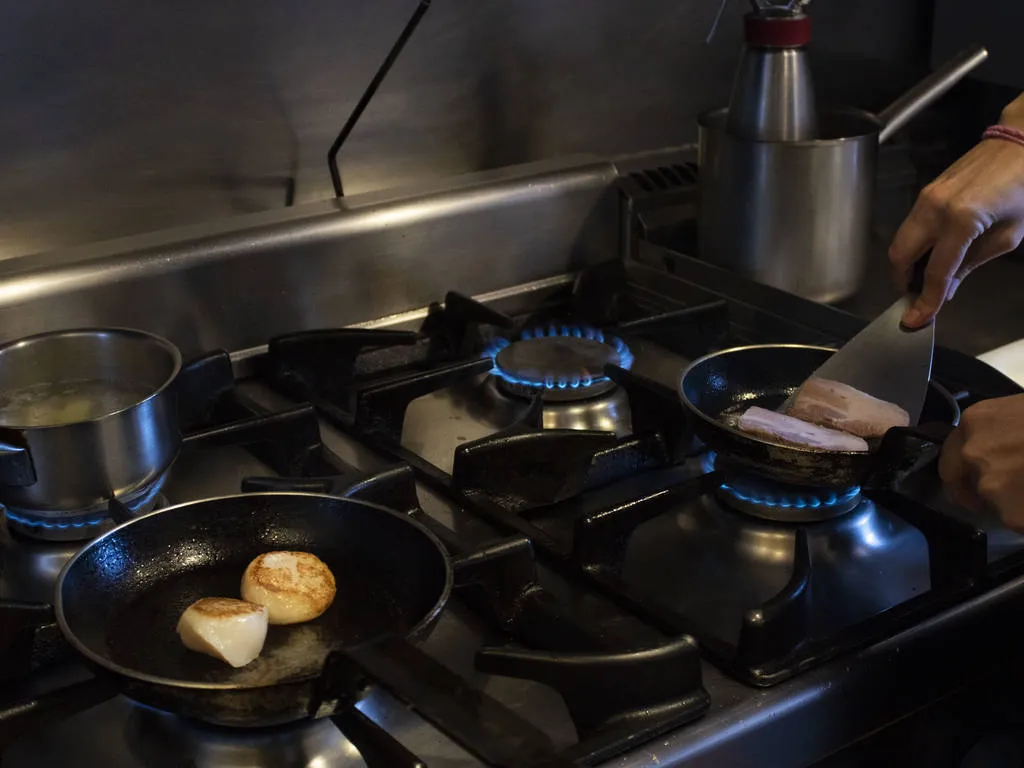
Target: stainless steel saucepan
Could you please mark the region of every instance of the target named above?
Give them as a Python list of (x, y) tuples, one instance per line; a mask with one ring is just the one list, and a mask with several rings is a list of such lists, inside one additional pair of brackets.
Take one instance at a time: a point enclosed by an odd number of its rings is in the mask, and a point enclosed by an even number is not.
[(854, 293), (860, 284), (870, 248), (870, 225), (879, 145), (987, 58), (986, 49), (977, 46), (961, 52), (878, 115), (855, 109), (819, 111), (819, 139), (793, 142), (748, 140), (726, 134), (727, 109), (704, 113), (699, 119), (700, 187), (699, 246), (701, 258), (778, 288), (821, 302), (838, 301)]
[(183, 366), (179, 350), (165, 339), (137, 330), (100, 328), (71, 330), (41, 334), (0, 346), (0, 502), (8, 508), (48, 512), (76, 512), (98, 508), (113, 499), (127, 500), (149, 488), (167, 471), (180, 449), (181, 437), (178, 402), (174, 384)]

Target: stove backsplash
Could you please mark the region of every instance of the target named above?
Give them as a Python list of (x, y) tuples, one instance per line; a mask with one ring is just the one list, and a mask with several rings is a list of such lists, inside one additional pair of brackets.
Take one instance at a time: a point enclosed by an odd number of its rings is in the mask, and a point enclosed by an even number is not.
[[(4, 110), (0, 153), (0, 258), (254, 212), (330, 197), (330, 183), (323, 158), (331, 141), (414, 6), (416, 0), (308, 0), (302, 3), (225, 3), (197, 12), (175, 3), (142, 4), (125, 0), (41, 0), (0, 9), (0, 44), (9, 67), (0, 87)], [(648, 0), (637, 7), (614, 0), (574, 0), (553, 5), (535, 0), (487, 0), (472, 3), (436, 2), (356, 130), (341, 159), (351, 194), (581, 152), (610, 156), (693, 141), (696, 113), (725, 101), (738, 53), (745, 2), (731, 1), (712, 45), (704, 42), (719, 0)], [(815, 81), (822, 98), (878, 109), (927, 66), (931, 5), (928, 0), (873, 0), (854, 3), (815, 3)]]
[(570, 273), (618, 255), (619, 214), (614, 164), (580, 157), (470, 175), (407, 192), (402, 196), (363, 197), (359, 203), (313, 203), (288, 212), (268, 212), (214, 224), (150, 234), (33, 257), (0, 261), (0, 342), (51, 329), (102, 325), (136, 327), (166, 336), (188, 355), (219, 347), (236, 352), (265, 344), (268, 338), (302, 329), (373, 323), (375, 327), (423, 319), (430, 305), (450, 291), (498, 299), (524, 284), (564, 280)]

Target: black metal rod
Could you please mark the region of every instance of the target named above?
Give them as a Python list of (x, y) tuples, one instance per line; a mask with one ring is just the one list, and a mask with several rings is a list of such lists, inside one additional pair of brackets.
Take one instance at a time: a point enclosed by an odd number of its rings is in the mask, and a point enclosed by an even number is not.
[(342, 146), (349, 136), (371, 100), (430, 6), (433, 0), (420, 0), (419, 4), (373, 78), (328, 151), (328, 164), (332, 182), (337, 199), (344, 196), (343, 187), (337, 157)]

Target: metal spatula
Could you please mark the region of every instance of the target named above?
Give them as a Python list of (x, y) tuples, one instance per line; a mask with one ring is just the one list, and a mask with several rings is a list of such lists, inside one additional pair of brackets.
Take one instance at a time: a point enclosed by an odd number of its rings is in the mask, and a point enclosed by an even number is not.
[[(902, 325), (901, 318), (922, 289), (925, 268), (930, 254), (926, 254), (915, 266), (914, 275), (907, 295), (897, 301), (827, 360), (812, 376), (844, 383), (872, 396), (898, 405), (908, 412), (911, 425), (918, 425), (930, 378), (934, 346), (934, 322), (920, 329), (909, 330)], [(791, 397), (779, 411), (788, 409)]]

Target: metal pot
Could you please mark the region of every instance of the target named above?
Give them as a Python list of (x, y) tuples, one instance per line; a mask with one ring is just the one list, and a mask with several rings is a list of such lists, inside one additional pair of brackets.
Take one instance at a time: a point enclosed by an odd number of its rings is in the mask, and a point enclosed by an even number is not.
[(975, 47), (961, 52), (877, 116), (855, 108), (824, 111), (819, 115), (819, 139), (791, 142), (746, 140), (726, 133), (727, 108), (708, 112), (699, 117), (700, 206), (699, 221), (700, 257), (772, 286), (821, 302), (837, 301), (852, 295), (859, 287), (869, 253), (871, 216), (879, 145), (987, 58), (986, 49)]
[(0, 501), (8, 509), (60, 514), (90, 511), (104, 507), (112, 498), (127, 503), (148, 491), (167, 471), (180, 449), (181, 435), (177, 394), (172, 386), (182, 368), (181, 354), (169, 341), (141, 331), (126, 329), (79, 329), (41, 334), (0, 346)]

